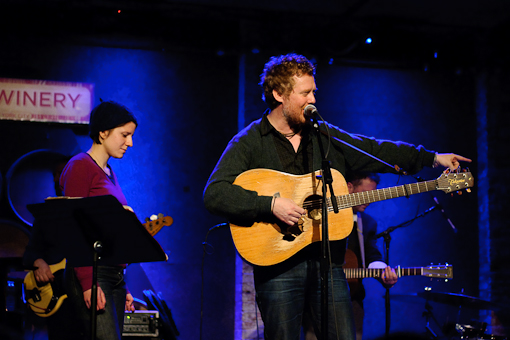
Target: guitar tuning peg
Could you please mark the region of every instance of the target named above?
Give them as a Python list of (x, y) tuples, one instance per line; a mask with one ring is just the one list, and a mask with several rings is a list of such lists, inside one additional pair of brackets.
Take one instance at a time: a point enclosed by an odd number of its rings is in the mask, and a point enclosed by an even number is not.
[(145, 219), (145, 222), (149, 222), (150, 220), (149, 216), (148, 218), (147, 216)]
[(160, 213), (157, 215), (158, 219), (162, 218), (165, 216), (161, 213)]
[(153, 215), (150, 216), (150, 220), (152, 221), (157, 220), (157, 216), (153, 214)]
[(467, 193), (471, 193), (471, 189), (469, 188), (467, 188), (466, 191)]

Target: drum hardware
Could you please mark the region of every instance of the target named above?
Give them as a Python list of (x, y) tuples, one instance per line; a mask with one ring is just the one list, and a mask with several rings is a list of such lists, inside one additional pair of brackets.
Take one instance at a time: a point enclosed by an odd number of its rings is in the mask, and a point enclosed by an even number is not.
[[(425, 329), (430, 338), (437, 339), (438, 335), (432, 330), (430, 320), (440, 327), (442, 333), (449, 339), (456, 340), (456, 339), (489, 340), (508, 340), (503, 336), (488, 334), (485, 333), (487, 329), (487, 323), (473, 320), (473, 325), (459, 323), (460, 313), (462, 307), (480, 310), (491, 310), (496, 311), (504, 307), (496, 303), (478, 298), (462, 294), (443, 292), (434, 292), (426, 286), (424, 291), (410, 294), (393, 294), (390, 299), (411, 303), (421, 303), (425, 298), (425, 309), (422, 315), (426, 321)], [(432, 312), (432, 306), (428, 303), (431, 301), (454, 306), (459, 309), (459, 314), (456, 323), (448, 323), (441, 327)]]

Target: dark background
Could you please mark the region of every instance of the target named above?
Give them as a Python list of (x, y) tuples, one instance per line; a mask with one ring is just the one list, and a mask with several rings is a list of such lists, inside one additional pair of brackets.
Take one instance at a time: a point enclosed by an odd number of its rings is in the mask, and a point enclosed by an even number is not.
[[(390, 292), (397, 295), (421, 292), (426, 286), (441, 292), (461, 293), (507, 304), (509, 278), (506, 218), (507, 186), (502, 175), (508, 164), (508, 124), (505, 116), (510, 109), (507, 35), (509, 31), (510, 4), (505, 1), (402, 2), (346, 1), (340, 2), (270, 1), (52, 1), (0, 1), (0, 77), (94, 83), (94, 106), (102, 99), (119, 101), (133, 110), (140, 121), (132, 147), (122, 160), (110, 160), (129, 202), (141, 220), (157, 212), (173, 217), (175, 223), (155, 236), (169, 256), (169, 262), (129, 265), (127, 281), (134, 296), (141, 299), (144, 288), (161, 292), (172, 312), (182, 339), (199, 339), (201, 307), (203, 303), (203, 339), (234, 339), (235, 252), (228, 229), (217, 229), (209, 235), (208, 242), (214, 248), (202, 264), (202, 245), (208, 228), (225, 221), (206, 212), (202, 202), (202, 191), (209, 175), (231, 136), (265, 111), (257, 78), (271, 55), (293, 52), (304, 54), (317, 65), (317, 107), (323, 118), (347, 131), (385, 139), (407, 141), (440, 152), (454, 152), (474, 159), (470, 167), (477, 181), (472, 193), (452, 196), (434, 192), (374, 204), (366, 211), (377, 219), (380, 231), (408, 220), (434, 205), (435, 195), (458, 230), (456, 234), (437, 210), (392, 234), (390, 264), (410, 267), (449, 262), (454, 268), (454, 279), (445, 283), (418, 277), (403, 278)], [(19, 217), (26, 203), (43, 201), (52, 187), (52, 158), (35, 156), (49, 152), (68, 156), (91, 147), (85, 126), (16, 121), (0, 121), (1, 218), (26, 229), (32, 228)], [(508, 313), (464, 308), (458, 320), (456, 307), (434, 302), (434, 313), (440, 325), (432, 325), (437, 333), (444, 322), (470, 323), (472, 319), (495, 323), (493, 333), (506, 331), (498, 325), (508, 326)], [(425, 300), (411, 301), (392, 301), (392, 331), (423, 331), (426, 321), (422, 314)], [(384, 289), (374, 280), (367, 279), (366, 339), (384, 334)], [(383, 175), (380, 188), (416, 181), (412, 178)], [(440, 176), (440, 169), (427, 169), (418, 175), (427, 180)], [(364, 44), (367, 37), (373, 38), (372, 44)], [(201, 296), (202, 279), (204, 283), (203, 302)], [(136, 248), (136, 239), (129, 247)]]

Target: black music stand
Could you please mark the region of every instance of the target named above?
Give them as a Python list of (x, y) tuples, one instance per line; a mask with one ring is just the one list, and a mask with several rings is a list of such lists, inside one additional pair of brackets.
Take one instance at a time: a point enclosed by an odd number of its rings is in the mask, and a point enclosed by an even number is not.
[[(116, 265), (126, 263), (131, 263), (165, 261), (167, 257), (158, 242), (148, 233), (135, 214), (125, 209), (117, 199), (111, 195), (83, 198), (69, 198), (65, 197), (49, 198), (44, 203), (27, 205), (28, 210), (33, 214), (41, 229), (53, 229), (52, 234), (58, 235), (55, 241), (70, 267), (93, 266), (93, 273), (91, 309), (91, 339), (95, 340), (96, 330), (97, 282), (97, 265), (99, 261), (103, 265)], [(136, 248), (131, 246), (136, 242)]]

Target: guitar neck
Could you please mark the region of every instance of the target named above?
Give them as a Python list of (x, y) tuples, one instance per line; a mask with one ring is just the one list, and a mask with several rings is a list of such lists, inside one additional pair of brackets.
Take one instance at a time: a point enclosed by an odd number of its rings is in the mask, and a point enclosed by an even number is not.
[[(385, 269), (377, 268), (343, 268), (347, 279), (377, 278), (381, 277)], [(409, 276), (420, 276), (424, 275), (423, 271), (423, 267), (411, 268), (404, 268), (396, 267), (395, 271), (398, 277)]]
[[(365, 204), (401, 197), (407, 196), (430, 191), (437, 190), (438, 186), (438, 180), (430, 180), (427, 181), (386, 188), (360, 192), (344, 195), (336, 196), (338, 207), (342, 209)], [(330, 201), (328, 205), (332, 205)]]

